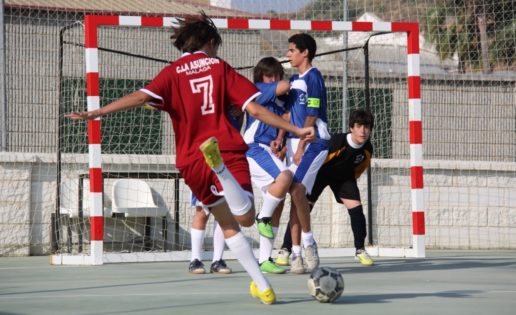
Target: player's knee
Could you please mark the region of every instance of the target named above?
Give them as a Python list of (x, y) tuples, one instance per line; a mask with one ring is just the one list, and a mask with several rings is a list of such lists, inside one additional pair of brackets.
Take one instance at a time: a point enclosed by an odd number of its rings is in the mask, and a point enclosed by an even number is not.
[(289, 184), (290, 185), (292, 183), (293, 179), (293, 175), (291, 171), (290, 170), (286, 170), (282, 172), (281, 172), (277, 180), (281, 180), (281, 181)]
[(363, 214), (363, 208), (360, 202), (359, 202), (348, 208), (348, 213), (351, 215), (356, 214), (358, 215)]
[(293, 183), (291, 189), (291, 195), (294, 199), (295, 198), (305, 197), (306, 193), (306, 190), (303, 185), (298, 183)]
[(254, 212), (254, 204), (253, 199), (254, 198), (250, 197), (249, 198), (245, 204), (240, 207), (242, 208), (237, 209), (233, 207), (230, 207), (230, 209), (233, 215), (238, 216), (243, 216), (253, 209)]
[(253, 207), (252, 209), (241, 215), (234, 215), (235, 218), (240, 225), (245, 227), (249, 227), (253, 225), (255, 220), (255, 212)]

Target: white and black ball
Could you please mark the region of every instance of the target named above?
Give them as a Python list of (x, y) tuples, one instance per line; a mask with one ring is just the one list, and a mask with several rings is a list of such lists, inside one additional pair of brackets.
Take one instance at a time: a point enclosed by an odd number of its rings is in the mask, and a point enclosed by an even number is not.
[(313, 270), (308, 281), (308, 288), (309, 292), (315, 299), (321, 303), (331, 303), (337, 300), (342, 294), (344, 290), (344, 281), (342, 276), (339, 271), (334, 268), (328, 267), (320, 267)]

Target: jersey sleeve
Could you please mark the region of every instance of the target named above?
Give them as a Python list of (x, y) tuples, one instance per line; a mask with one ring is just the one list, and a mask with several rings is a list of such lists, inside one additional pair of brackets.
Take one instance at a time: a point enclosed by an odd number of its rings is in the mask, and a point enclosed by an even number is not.
[(337, 134), (333, 134), (330, 139), (328, 144), (329, 150), (325, 162), (326, 163), (339, 156), (345, 148), (347, 143), (346, 140), (346, 133), (339, 133)]
[(226, 92), (229, 98), (229, 102), (234, 105), (240, 107), (244, 110), (246, 105), (260, 95), (258, 88), (250, 81), (235, 70), (228, 64), (224, 62), (224, 73), (226, 81)]
[(312, 116), (319, 116), (319, 111), (322, 105), (324, 98), (324, 93), (326, 93), (324, 86), (322, 77), (316, 73), (310, 73), (309, 79), (307, 83), (307, 115)]
[(157, 108), (162, 110), (166, 110), (170, 108), (171, 104), (171, 98), (172, 76), (171, 65), (161, 70), (159, 74), (148, 84), (143, 88), (139, 90), (149, 95), (154, 99), (148, 103)]
[(347, 137), (347, 133), (336, 133), (338, 134), (333, 134), (330, 139), (328, 145), (330, 154), (332, 152), (334, 152), (340, 150), (346, 146), (347, 142), (346, 137)]
[(256, 84), (257, 88), (259, 89), (261, 93), (256, 100), (256, 102), (263, 105), (275, 101), (277, 97), (276, 95), (276, 91), (278, 83), (277, 82), (267, 83), (259, 82), (257, 83)]

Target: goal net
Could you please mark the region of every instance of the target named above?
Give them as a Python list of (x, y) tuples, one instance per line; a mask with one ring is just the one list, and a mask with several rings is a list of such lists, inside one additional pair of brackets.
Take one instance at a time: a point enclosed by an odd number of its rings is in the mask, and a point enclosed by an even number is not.
[[(190, 202), (190, 192), (175, 168), (174, 138), (169, 117), (148, 107), (119, 113), (88, 122), (79, 122), (63, 119), (63, 113), (94, 109), (142, 87), (169, 62), (180, 56), (170, 42), (171, 28), (176, 22), (175, 18), (127, 16), (87, 16), (84, 23), (74, 23), (61, 30), (60, 103), (57, 206), (54, 221), (55, 230), (53, 264), (98, 264), (121, 261), (141, 261), (189, 259), (190, 227), (194, 212)], [(272, 56), (284, 61), (288, 37), (295, 32), (309, 32), (317, 40), (318, 52), (313, 64), (323, 72), (327, 88), (329, 128), (332, 133), (346, 131), (348, 113), (355, 108), (371, 108), (376, 120), (373, 141), (375, 152), (370, 174), (372, 181), (368, 188), (366, 174), (360, 178), (359, 183), (369, 228), (369, 250), (372, 255), (424, 256), (424, 222), (419, 61), (419, 29), (416, 23), (359, 22), (244, 19), (214, 19), (224, 41), (218, 54), (246, 76), (252, 79), (252, 68), (261, 57)], [(322, 256), (354, 254), (353, 242), (347, 211), (326, 191), (316, 205), (312, 213), (313, 230)], [(370, 65), (370, 55), (379, 53), (377, 44), (373, 49), (369, 44), (396, 41), (401, 47), (386, 54), (388, 63), (404, 76), (386, 76)], [(275, 247), (280, 247), (291, 204), (287, 200)], [(244, 233), (256, 249), (258, 236), (255, 228), (245, 228)], [(208, 223), (206, 249), (209, 253), (212, 225)], [(256, 209), (260, 209), (261, 194), (255, 190)], [(288, 75), (294, 74), (287, 61), (283, 62)]]
[[(102, 261), (120, 261), (133, 257), (160, 259), (190, 259), (190, 226), (194, 210), (189, 204), (189, 191), (175, 170), (174, 139), (169, 119), (159, 112), (142, 108), (106, 117), (97, 122), (100, 132), (89, 132), (87, 122), (76, 123), (63, 119), (64, 112), (87, 109), (93, 86), (86, 83), (98, 69), (99, 106), (142, 87), (170, 61), (180, 57), (170, 42), (170, 27), (155, 19), (132, 20), (138, 25), (97, 25), (97, 67), (85, 64), (93, 55), (85, 53), (85, 15), (183, 16), (204, 10), (211, 17), (232, 19), (220, 28), (224, 42), (219, 54), (248, 78), (255, 63), (263, 56), (285, 57), (288, 36), (304, 30), (316, 37), (319, 55), (313, 62), (323, 73), (328, 88), (330, 132), (343, 131), (350, 110), (370, 106), (377, 120), (372, 140), (375, 148), (369, 180), (365, 174), (358, 180), (368, 224), (367, 246), (370, 254), (408, 256), (415, 253), (414, 239), (424, 236), (425, 249), (480, 250), (516, 249), (516, 105), (515, 7), (512, 0), (391, 0), (343, 0), (283, 1), (280, 6), (266, 7), (272, 1), (232, 0), (79, 1), (5, 0), (0, 11), (2, 30), (0, 36), (0, 132), (0, 256), (37, 256), (54, 254), (62, 260), (91, 263), (92, 248), (102, 239)], [(353, 255), (353, 241), (347, 211), (325, 191), (312, 215), (315, 237), (321, 246), (320, 255)], [(410, 158), (419, 138), (412, 130), (417, 127), (418, 113), (409, 100), (409, 76), (413, 77), (406, 31), (396, 32), (393, 23), (384, 21), (407, 21), (419, 23), (422, 142), (424, 157), (424, 206), (413, 203), (420, 180), (413, 189), (412, 166), (417, 166), (419, 157)], [(113, 204), (114, 184), (118, 187), (142, 187), (119, 190), (126, 201), (132, 197), (143, 203)], [(274, 247), (279, 248), (290, 209), (288, 200)], [(305, 22), (310, 20), (363, 22), (337, 30), (331, 22)], [(208, 223), (205, 245), (207, 259), (212, 249), (212, 221)], [(256, 249), (258, 239), (254, 227), (243, 231)], [(424, 225), (414, 225), (414, 212), (424, 212)], [(252, 20), (269, 21), (268, 28), (255, 29)], [(255, 191), (257, 210), (262, 205), (259, 191)], [(100, 170), (102, 180), (92, 180)], [(366, 81), (366, 55), (369, 75)]]

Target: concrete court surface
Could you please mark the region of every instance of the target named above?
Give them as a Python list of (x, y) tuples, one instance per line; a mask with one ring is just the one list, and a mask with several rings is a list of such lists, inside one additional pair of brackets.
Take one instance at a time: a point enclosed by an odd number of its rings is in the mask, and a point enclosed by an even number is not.
[(47, 257), (0, 257), (0, 314), (207, 314), (284, 315), (369, 314), (395, 315), (412, 314), (516, 314), (516, 251), (428, 251), (425, 259), (376, 257), (374, 267), (362, 267), (351, 257), (323, 258), (320, 264), (337, 268), (343, 275), (346, 287), (343, 295), (334, 304), (322, 304), (315, 301), (308, 293), (306, 283), (309, 275), (268, 275), (278, 297), (278, 303), (269, 307), (250, 297), (248, 292), (249, 278), (237, 261), (231, 259), (228, 264), (235, 272), (229, 275), (192, 275), (187, 272), (187, 262), (171, 262), (128, 264), (108, 264), (101, 266), (50, 266)]

